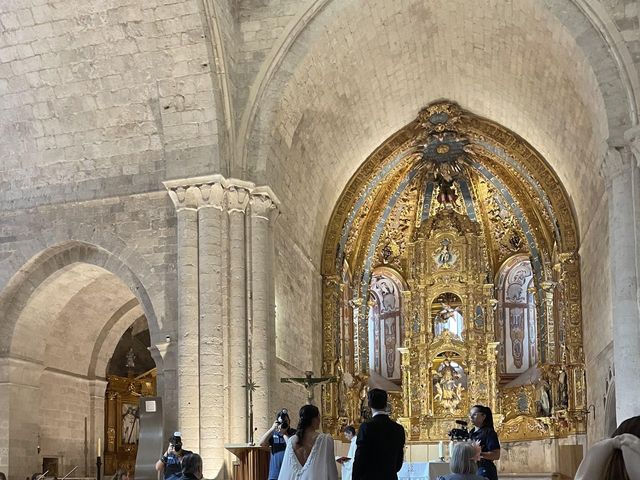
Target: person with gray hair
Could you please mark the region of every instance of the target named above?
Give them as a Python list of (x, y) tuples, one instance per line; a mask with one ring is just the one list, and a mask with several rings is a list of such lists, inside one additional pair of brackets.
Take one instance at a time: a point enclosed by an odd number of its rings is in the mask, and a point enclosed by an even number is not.
[(437, 480), (486, 480), (486, 477), (480, 476), (476, 474), (478, 469), (477, 461), (481, 452), (481, 448), (479, 444), (475, 442), (458, 442), (453, 445), (451, 454), (450, 465), (451, 474), (444, 476), (439, 476)]

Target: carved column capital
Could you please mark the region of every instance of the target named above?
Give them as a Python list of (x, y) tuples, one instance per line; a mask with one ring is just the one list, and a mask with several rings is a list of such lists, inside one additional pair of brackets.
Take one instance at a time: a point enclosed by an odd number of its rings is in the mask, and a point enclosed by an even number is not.
[(269, 187), (256, 187), (251, 193), (250, 203), (251, 207), (251, 217), (263, 218), (267, 220), (275, 219), (279, 213), (280, 202)]
[(250, 200), (251, 186), (238, 183), (235, 183), (228, 186), (226, 189), (227, 206), (229, 213), (234, 212), (238, 212), (245, 213)]
[(631, 152), (631, 148), (629, 146), (625, 147), (610, 147), (606, 152), (600, 168), (600, 174), (605, 180), (608, 186), (613, 180), (627, 172), (631, 164), (633, 156)]

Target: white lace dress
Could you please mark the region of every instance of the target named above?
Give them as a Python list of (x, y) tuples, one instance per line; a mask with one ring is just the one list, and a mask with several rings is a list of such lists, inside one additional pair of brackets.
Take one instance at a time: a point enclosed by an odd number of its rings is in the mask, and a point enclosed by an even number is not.
[(278, 480), (338, 480), (338, 473), (334, 455), (334, 443), (333, 439), (330, 435), (320, 433), (316, 439), (309, 456), (304, 465), (301, 465), (295, 454), (293, 447), (297, 442), (297, 435), (292, 436), (287, 442), (286, 448), (283, 461)]

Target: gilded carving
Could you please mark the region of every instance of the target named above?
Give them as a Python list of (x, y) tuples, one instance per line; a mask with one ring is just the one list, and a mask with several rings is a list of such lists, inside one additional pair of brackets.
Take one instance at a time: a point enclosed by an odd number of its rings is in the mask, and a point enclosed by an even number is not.
[[(340, 197), (326, 232), (322, 262), (323, 284), (323, 369), (336, 371), (341, 381), (322, 390), (327, 429), (335, 433), (344, 422), (358, 422), (363, 418), (362, 401), (370, 381), (370, 339), (375, 337), (368, 327), (381, 301), (371, 294), (375, 269), (392, 267), (402, 278), (401, 323), (386, 330), (403, 344), (379, 342), (389, 353), (396, 344), (401, 364), (397, 390), (392, 393), (393, 412), (406, 428), (411, 441), (443, 439), (454, 418), (462, 417), (473, 402), (491, 405), (504, 440), (549, 438), (584, 432), (585, 392), (577, 229), (569, 198), (554, 172), (534, 149), (517, 135), (490, 121), (474, 115), (449, 102), (439, 102), (422, 109), (415, 120), (388, 139), (363, 164)], [(533, 279), (528, 290), (539, 333), (533, 347), (538, 353), (537, 374), (530, 378), (501, 372), (505, 323), (498, 308), (508, 308), (498, 301), (496, 276), (504, 262), (517, 255), (530, 259)], [(514, 328), (508, 341), (524, 346), (526, 331)], [(353, 325), (353, 335), (345, 335), (344, 322)], [(349, 279), (344, 281), (344, 265), (349, 265)], [(345, 301), (345, 290), (352, 297)], [(521, 361), (516, 368), (526, 369)]]

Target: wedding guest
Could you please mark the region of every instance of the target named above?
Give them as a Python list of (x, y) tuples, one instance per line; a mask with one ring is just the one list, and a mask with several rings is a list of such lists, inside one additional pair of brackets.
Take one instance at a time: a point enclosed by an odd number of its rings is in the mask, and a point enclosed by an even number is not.
[(593, 479), (606, 480), (631, 480), (640, 479), (640, 415), (624, 420), (614, 432), (611, 438), (600, 441), (593, 445), (581, 463), (575, 476), (575, 480), (589, 480)]
[(320, 416), (318, 408), (313, 405), (305, 405), (299, 410), (299, 422), (295, 434), (288, 440), (278, 480), (338, 480), (338, 473), (334, 457), (334, 442), (331, 435), (318, 432), (320, 425)]
[(497, 469), (494, 461), (499, 460), (500, 456), (500, 445), (497, 434), (494, 428), (492, 413), (491, 408), (481, 405), (476, 405), (471, 408), (469, 417), (474, 427), (470, 432), (470, 439), (474, 441), (478, 441), (481, 447), (480, 458), (478, 462), (478, 475), (486, 477), (489, 480), (498, 480)]
[(265, 432), (258, 443), (261, 446), (269, 446), (271, 451), (268, 480), (277, 480), (279, 475), (286, 447), (286, 442), (291, 436), (295, 434), (295, 430), (291, 428), (291, 423), (287, 408), (283, 408), (276, 414), (276, 419), (270, 429)]
[(201, 480), (203, 477), (202, 469), (203, 471), (203, 464), (201, 456), (197, 454), (193, 453), (191, 454), (185, 455), (182, 461), (182, 480)]
[(479, 444), (475, 442), (458, 442), (453, 445), (451, 454), (450, 465), (451, 474), (445, 476), (441, 476), (436, 480), (486, 480), (486, 477), (477, 475), (478, 467), (478, 461), (480, 460), (481, 448)]
[(338, 457), (336, 461), (342, 465), (342, 480), (352, 480), (353, 462), (357, 446), (356, 441), (357, 441), (355, 428), (350, 425), (345, 427), (343, 433), (346, 440), (350, 442), (349, 450), (346, 457)]

